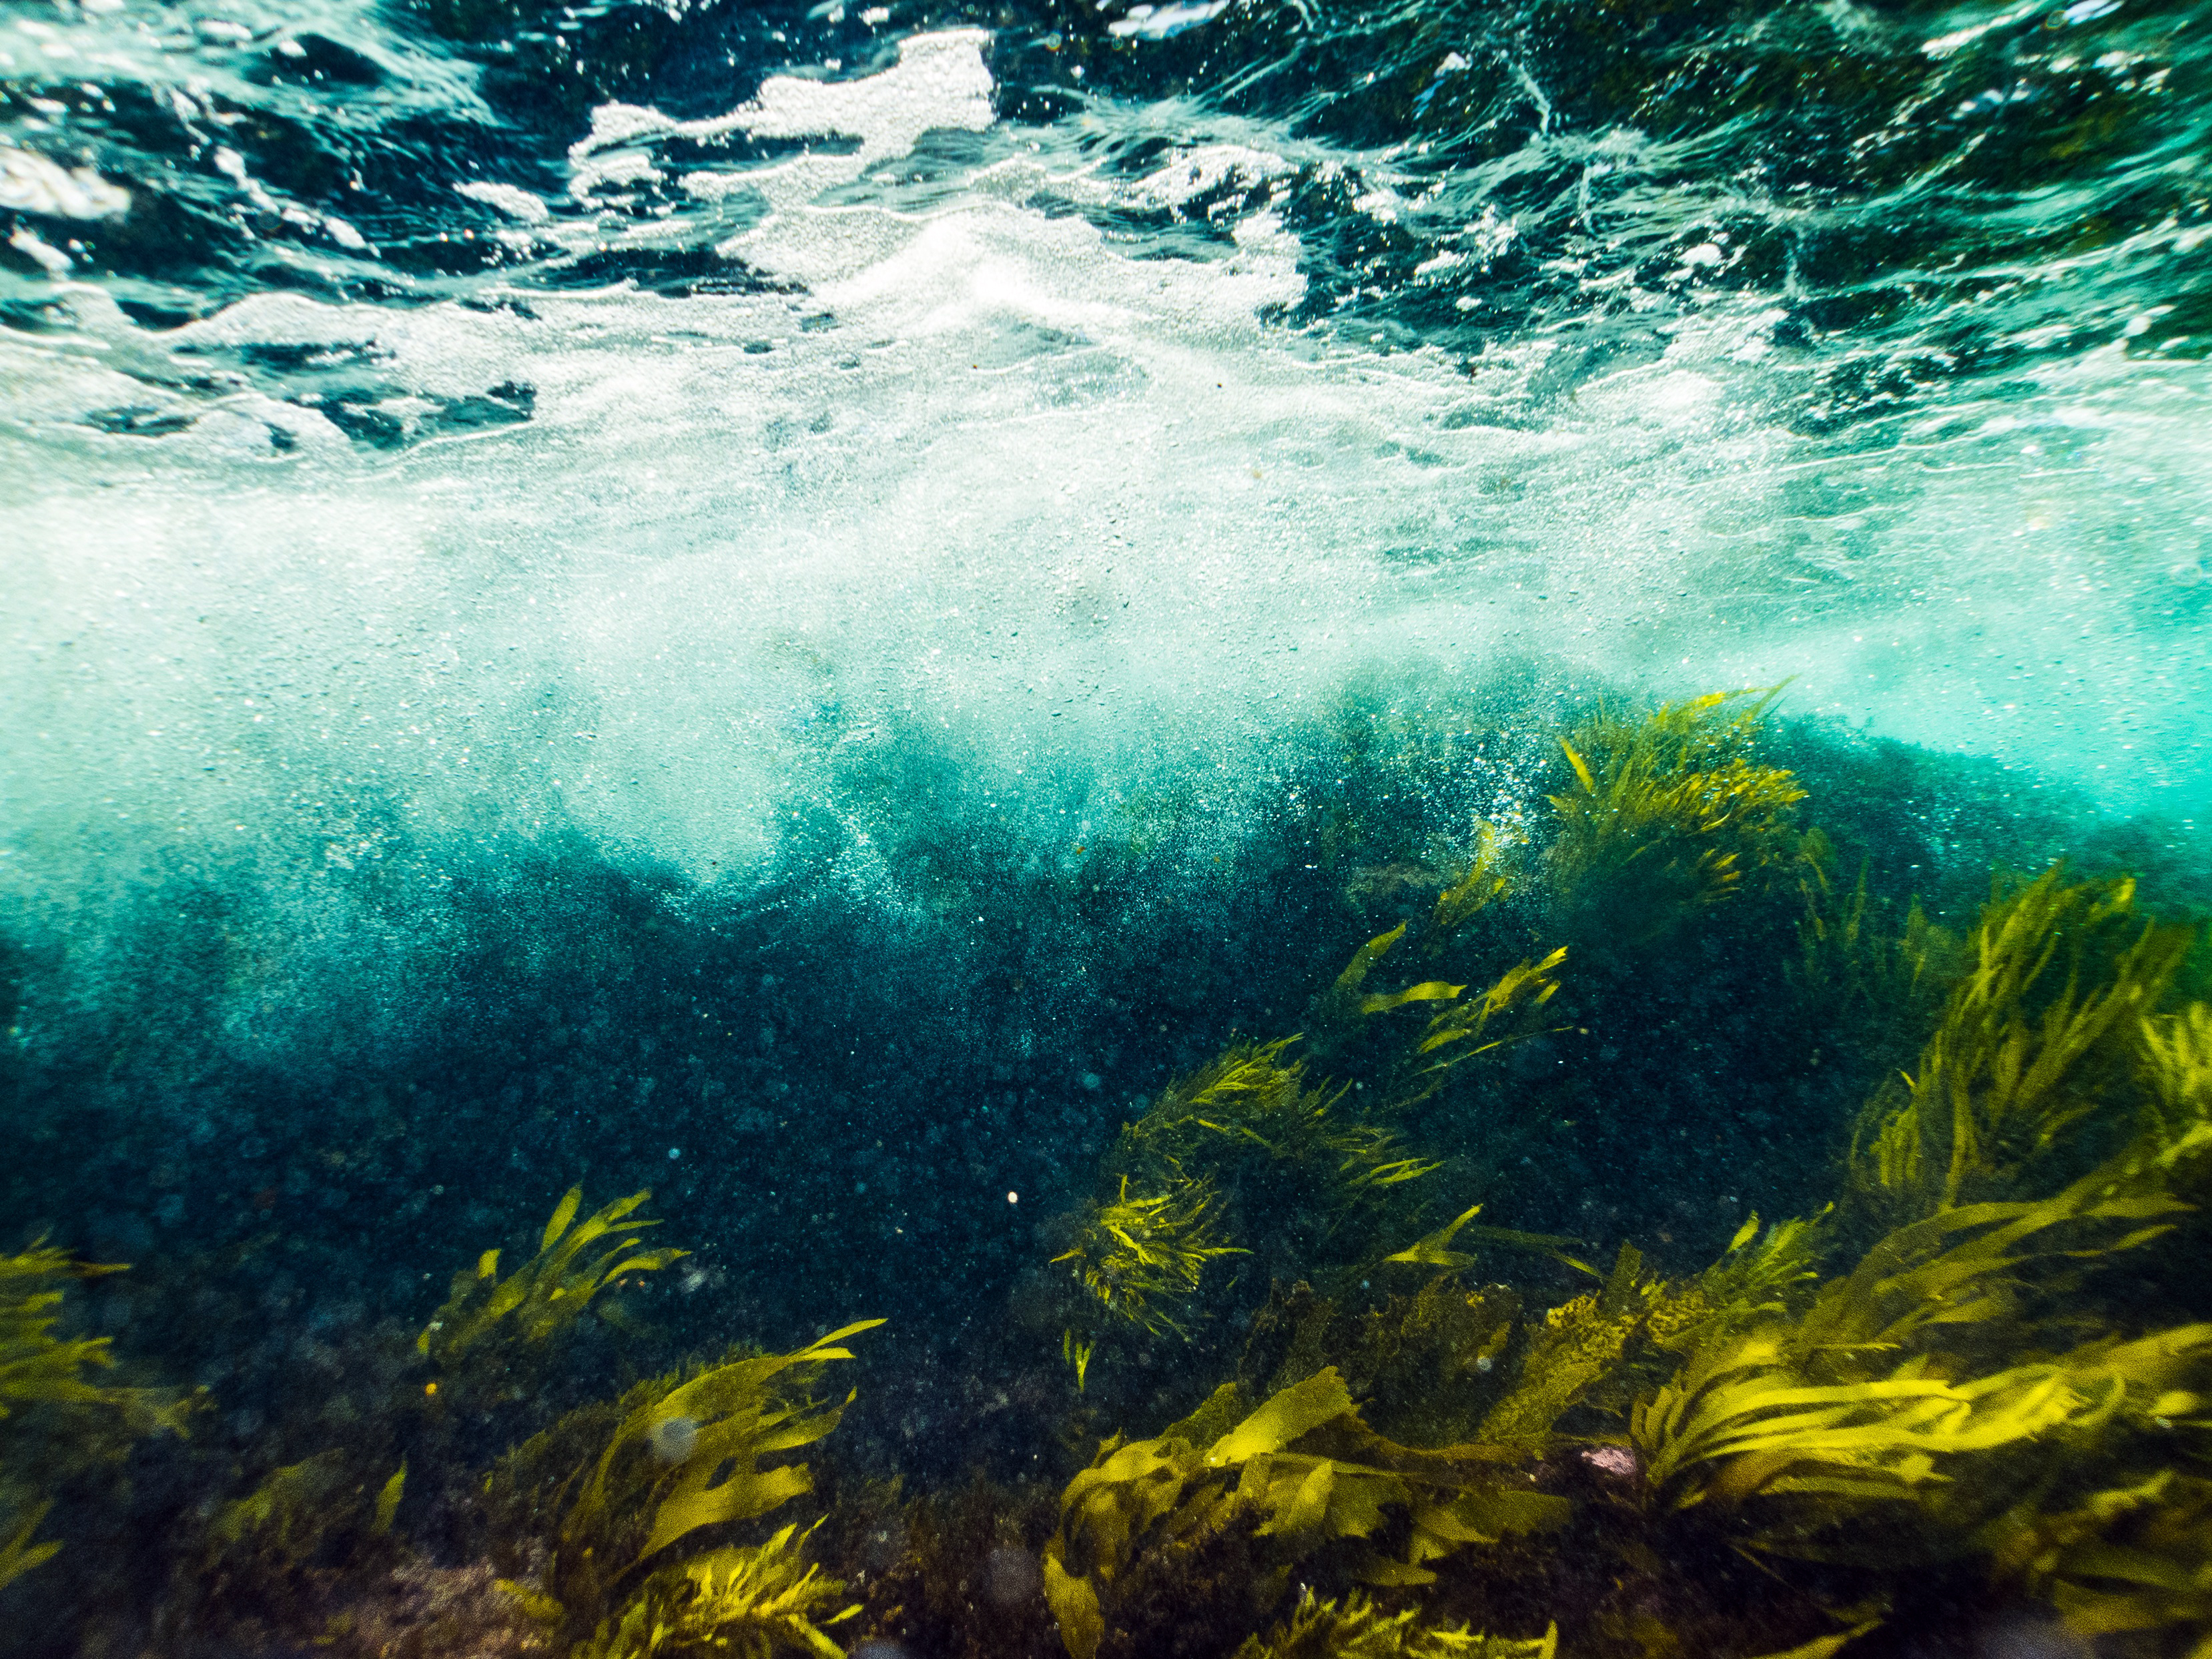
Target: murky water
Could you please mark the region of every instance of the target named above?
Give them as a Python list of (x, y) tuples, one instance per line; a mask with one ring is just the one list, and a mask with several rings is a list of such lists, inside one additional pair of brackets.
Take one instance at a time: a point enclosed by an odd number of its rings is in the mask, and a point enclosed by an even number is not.
[[(0, 23), (0, 1052), (12, 1248), (25, 1301), (0, 1340), (0, 1594), (31, 1653), (645, 1652), (623, 1619), (723, 1602), (671, 1577), (715, 1549), (805, 1551), (862, 1611), (816, 1633), (861, 1652), (1447, 1652), (1455, 1624), (1580, 1654), (1830, 1652), (2185, 1652), (2205, 1638), (2196, 1201), (2212, 804), (2212, 188), (2205, 172), (2209, 16), (2192, 6), (1218, 5), (267, 4), (8, 0)], [(1890, 1444), (1868, 1464), (1671, 1462), (1664, 1407), (1740, 1335), (1729, 1297), (1793, 1331), (1792, 1387), (1967, 1388), (2039, 1364), (2047, 1395), (1927, 1395), (2000, 1444)], [(629, 1441), (588, 1407), (744, 1343), (779, 1353), (869, 1317), (847, 1361), (795, 1361), (762, 1399), (857, 1400), (806, 1454), (813, 1493), (746, 1510), (732, 1453), (697, 1473), (725, 1510), (676, 1540), (647, 1523), (730, 1410), (650, 1404)], [(1984, 1204), (2045, 1205), (2124, 1164), (2132, 1218), (2071, 1212), (1943, 1296), (2010, 1311), (1974, 1342), (1820, 1324), (1896, 1231)], [(1207, 1399), (1242, 1495), (1224, 1519), (1195, 1464), (1117, 1559), (1071, 1493), (1103, 1436), (1158, 1437)], [(580, 1183), (574, 1223), (646, 1187), (672, 1259), (471, 1322)], [(1916, 1128), (1950, 1186), (1867, 1162), (1905, 1102), (1943, 1097), (1970, 1129)], [(1327, 1413), (1261, 1452), (1237, 1421), (1328, 1372), (1358, 1413)], [(1543, 1504), (1413, 1477), (1413, 1451), (1475, 1446)], [(1777, 1516), (1777, 1480), (1883, 1485), (1866, 1515)], [(656, 1638), (672, 1652), (810, 1638), (735, 1616)], [(1550, 1419), (1529, 1403), (1571, 1328), (1593, 1371)], [(1740, 686), (1783, 688), (1753, 729), (1739, 702), (1642, 726), (1655, 707)], [(605, 1455), (605, 1538), (561, 1480)], [(1754, 1229), (1836, 1206), (1812, 1249)], [(2160, 1332), (2171, 1364), (2083, 1358)]]

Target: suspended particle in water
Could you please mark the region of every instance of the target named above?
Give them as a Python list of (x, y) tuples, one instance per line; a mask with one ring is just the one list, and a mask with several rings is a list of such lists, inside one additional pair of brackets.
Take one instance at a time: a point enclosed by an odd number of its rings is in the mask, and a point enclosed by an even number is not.
[(679, 1416), (667, 1419), (654, 1425), (649, 1431), (648, 1439), (653, 1455), (662, 1463), (672, 1465), (683, 1462), (690, 1456), (697, 1443), (698, 1425), (694, 1419)]
[(1003, 1610), (1020, 1607), (1037, 1598), (1042, 1589), (1042, 1576), (1035, 1558), (1025, 1549), (1015, 1545), (1001, 1545), (990, 1551), (984, 1564), (984, 1595), (993, 1605)]
[(1012, 1206), (1018, 1203), (1018, 1193), (1010, 1189), (1006, 1195), (1006, 1201)]

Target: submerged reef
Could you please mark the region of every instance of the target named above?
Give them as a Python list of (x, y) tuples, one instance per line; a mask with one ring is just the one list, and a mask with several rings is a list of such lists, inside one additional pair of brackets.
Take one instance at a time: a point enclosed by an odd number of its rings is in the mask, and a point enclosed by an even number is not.
[[(120, 1280), (41, 1238), (0, 1261), (0, 1596), (131, 1581), (131, 1618), (77, 1618), (52, 1650), (187, 1655), (951, 1656), (1601, 1659), (1981, 1654), (2212, 1655), (2212, 1300), (2202, 1276), (2212, 1182), (2212, 1017), (2203, 917), (2108, 852), (1984, 862), (1973, 898), (1954, 871), (1895, 857), (1872, 787), (1826, 817), (1821, 781), (1852, 774), (1753, 691), (1593, 713), (1515, 749), (1528, 790), (1399, 814), (1341, 749), (1338, 793), (1306, 797), (1286, 836), (1337, 892), (1289, 962), (1197, 1055), (1164, 1050), (1144, 1096), (1057, 1189), (1004, 1196), (1048, 1216), (1017, 1238), (1030, 1258), (960, 1302), (968, 1347), (896, 1348), (900, 1324), (943, 1316), (920, 1295), (878, 1303), (880, 1249), (830, 1217), (784, 1250), (816, 1267), (704, 1316), (678, 1305), (731, 1276), (687, 1231), (714, 1224), (694, 1204), (648, 1249), (648, 1190), (591, 1208), (572, 1185), (518, 1262), (493, 1233), (459, 1252), (444, 1304), (331, 1335), (325, 1400), (286, 1399), (251, 1417), (130, 1302), (73, 1308)], [(210, 1307), (270, 1242), (139, 1264), (154, 1297)], [(1392, 777), (1450, 770), (1453, 745), (1397, 736)], [(1775, 1149), (1716, 1176), (1712, 1149)], [(772, 1199), (773, 1162), (739, 1176)]]

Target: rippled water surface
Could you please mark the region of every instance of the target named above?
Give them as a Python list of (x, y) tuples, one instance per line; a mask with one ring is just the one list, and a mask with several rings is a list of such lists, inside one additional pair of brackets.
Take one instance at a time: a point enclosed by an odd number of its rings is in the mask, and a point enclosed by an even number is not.
[[(2138, 915), (2199, 932), (2124, 1017), (2153, 1059), (2113, 1059), (2054, 1135), (2090, 1167), (2208, 972), (2199, 924), (2212, 884), (2212, 10), (2170, 0), (1966, 5), (1537, 0), (1506, 6), (1239, 0), (940, 5), (0, 0), (0, 1065), (9, 1232), (133, 1272), (70, 1286), (67, 1330), (108, 1337), (132, 1387), (197, 1389), (188, 1430), (79, 1457), (34, 1413), (0, 1442), (0, 1531), (65, 1547), (0, 1583), (36, 1653), (578, 1652), (590, 1631), (501, 1455), (573, 1407), (743, 1340), (781, 1349), (871, 1316), (813, 1548), (866, 1607), (839, 1639), (872, 1655), (1081, 1651), (1046, 1535), (1100, 1436), (1157, 1434), (1233, 1375), (1260, 1402), (1305, 1293), (1384, 1306), (1380, 1255), (1466, 1207), (1553, 1242), (1501, 1276), (1540, 1311), (1632, 1237), (1659, 1273), (1696, 1273), (1751, 1216), (1824, 1213), (1863, 1103), (1913, 1069), (1951, 981), (1929, 965), (1878, 1034), (1849, 1011), (1911, 952), (1916, 896), (1966, 960), (1992, 874), (2139, 878)], [(1437, 1164), (1395, 1219), (1223, 1175), (1237, 1255), (1192, 1328), (1085, 1325), (1082, 1218), (1116, 1196), (1116, 1136), (1234, 1042), (1305, 1033), (1310, 1078), (1366, 1079)], [(1808, 793), (1717, 887), (1576, 887), (1564, 736), (1670, 698), (1778, 685), (1759, 754)], [(1549, 1578), (1549, 1589), (1437, 1591), (1452, 1616), (1590, 1655), (1777, 1651), (1890, 1617), (1858, 1652), (2043, 1652), (2064, 1596), (2017, 1574), (1911, 1620), (1856, 1579), (1717, 1635), (1742, 1553)], [(521, 1262), (571, 1182), (599, 1204), (648, 1185), (684, 1261), (632, 1276), (562, 1362), (441, 1407), (441, 1287), (495, 1243)], [(1564, 943), (1567, 963), (1471, 1097), (1420, 1097), (1352, 1009), (1367, 960), (1406, 1021)], [(1528, 1466), (1547, 1495), (1618, 1477), (1666, 1502), (1625, 1394)], [(2087, 1340), (2184, 1326), (2203, 1292), (2149, 1269), (2134, 1292), (2044, 1285)], [(1207, 1558), (1205, 1601), (1257, 1637), (1296, 1586)], [(1473, 935), (1437, 908), (1494, 846), (1517, 875)], [(1857, 878), (1887, 965), (1823, 980)], [(288, 1533), (268, 1472), (314, 1468), (306, 1508), (355, 1515), (352, 1533)], [(2116, 922), (2053, 923), (2082, 984)], [(1929, 1526), (1996, 1559), (2027, 1547), (1953, 1516)], [(1169, 1640), (1108, 1595), (1107, 1646)], [(1353, 954), (1400, 921), (1428, 967)], [(1316, 1595), (1389, 1583), (1324, 1555)], [(650, 1456), (688, 1468), (694, 1443), (659, 1424)], [(1632, 1585), (1710, 1583), (1698, 1613)], [(396, 1523), (368, 1489), (404, 1463)], [(962, 1621), (971, 1577), (1000, 1619)]]

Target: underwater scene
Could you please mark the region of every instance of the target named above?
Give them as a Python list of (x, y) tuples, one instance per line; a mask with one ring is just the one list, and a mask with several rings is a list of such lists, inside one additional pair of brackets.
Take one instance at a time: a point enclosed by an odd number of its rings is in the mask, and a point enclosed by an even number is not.
[(0, 0), (0, 1653), (54, 1659), (2212, 1659), (2212, 5), (2149, 0)]

